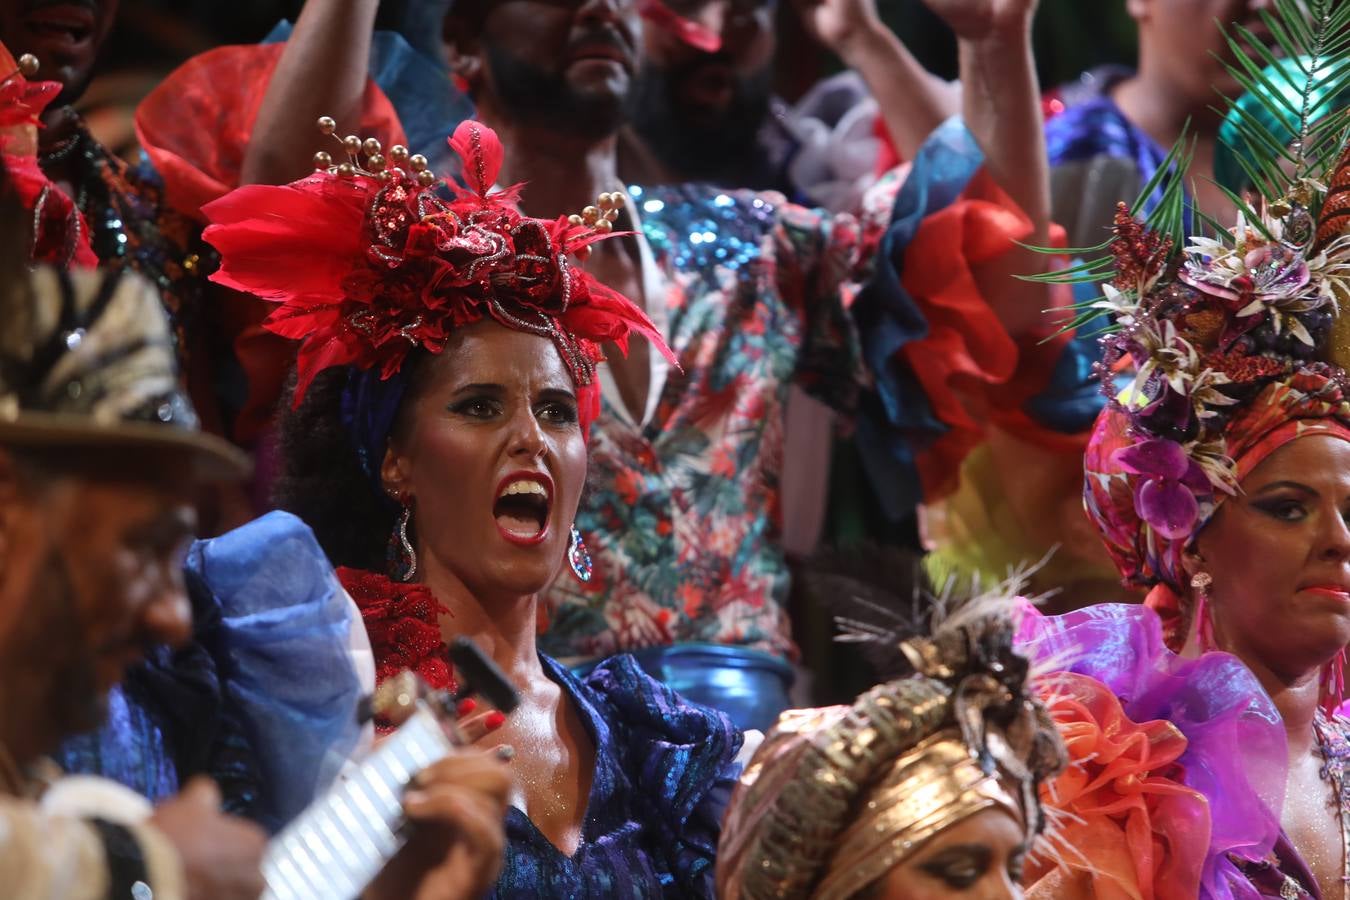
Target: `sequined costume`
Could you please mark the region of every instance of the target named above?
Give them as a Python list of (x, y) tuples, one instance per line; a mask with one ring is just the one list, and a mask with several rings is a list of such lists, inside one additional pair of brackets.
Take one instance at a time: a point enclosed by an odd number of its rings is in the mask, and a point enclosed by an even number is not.
[[(472, 322), (549, 339), (576, 390), (576, 416), (565, 427), (583, 440), (599, 414), (602, 341), (624, 344), (630, 335), (643, 335), (663, 359), (671, 353), (642, 310), (571, 261), (577, 253), (610, 236), (617, 211), (607, 193), (589, 213), (549, 220), (526, 217), (517, 208), (518, 189), (494, 187), (506, 151), (494, 131), (470, 119), (458, 125), (448, 145), (464, 163), (465, 186), (443, 182), (399, 146), (389, 148), (389, 166), (380, 147), (285, 186), (240, 187), (204, 209), (212, 223), (204, 235), (222, 254), (216, 281), (271, 298), (275, 310), (266, 324), (280, 333), (300, 338), (296, 403), (314, 403), (313, 378), (328, 369), (343, 377), (342, 402), (325, 410), (346, 433), (346, 448), (367, 478), (352, 489), (370, 490), (388, 502), (371, 448), (385, 448), (417, 365), (451, 352), (451, 338)], [(524, 813), (513, 809), (507, 819), (508, 851), (494, 896), (712, 896), (712, 857), (741, 735), (723, 714), (689, 703), (644, 673), (633, 658), (611, 659), (581, 680), (542, 654), (543, 675), (558, 686), (588, 733), (596, 754), (579, 847), (571, 856), (560, 852)], [(456, 682), (444, 639), (456, 620), (418, 577), (417, 554), (405, 537), (412, 510), (406, 505), (400, 531), (407, 555), (396, 580), (379, 573), (344, 567), (337, 572), (361, 612), (381, 680), (409, 668), (434, 687), (447, 688)], [(281, 262), (307, 253), (314, 266), (290, 271)], [(575, 578), (588, 577), (579, 560), (572, 560)], [(421, 530), (447, 525), (422, 517)]]

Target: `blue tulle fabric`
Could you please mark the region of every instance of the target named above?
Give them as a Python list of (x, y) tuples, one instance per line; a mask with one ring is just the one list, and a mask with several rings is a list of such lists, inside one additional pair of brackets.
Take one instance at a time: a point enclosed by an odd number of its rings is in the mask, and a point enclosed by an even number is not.
[(554, 660), (542, 656), (547, 674), (567, 692), (579, 711), (596, 748), (595, 770), (578, 850), (570, 858), (553, 846), (520, 809), (511, 808), (506, 821), (508, 845), (502, 874), (491, 896), (499, 898), (536, 897), (713, 897), (714, 858), (722, 819), (737, 773), (734, 762), (743, 738), (723, 714), (688, 702), (646, 674), (632, 657), (622, 656), (604, 662), (581, 681)]
[(356, 714), (362, 691), (349, 649), (354, 609), (307, 525), (288, 513), (274, 512), (223, 536), (193, 545), (186, 567), (206, 584), (220, 611), (220, 624), (212, 649), (219, 662), (227, 704), (236, 712), (257, 752), (262, 797), (257, 818), (271, 829), (281, 827), (307, 805), (329, 784), (356, 746), (360, 733)]
[(224, 809), (235, 814), (258, 818), (262, 805), (255, 751), (237, 711), (227, 703), (216, 652), (221, 629), (220, 611), (200, 580), (189, 571), (186, 578), (193, 617), (193, 641), (177, 651), (162, 646), (149, 649), (145, 662), (130, 669), (122, 683), (109, 693), (106, 723), (97, 731), (67, 739), (52, 757), (66, 772), (107, 777), (156, 802), (174, 795), (186, 780), (198, 774), (214, 778), (221, 790)]
[(1279, 812), (1282, 808), (1288, 755), (1284, 729), (1279, 713), (1253, 674), (1236, 657), (1215, 651), (1194, 659), (1183, 658), (1165, 648), (1159, 616), (1143, 605), (1104, 604), (1049, 618), (1026, 606), (1018, 636), (1018, 649), (1043, 669), (1067, 671), (1096, 679), (1120, 699), (1124, 711), (1136, 724), (1159, 719), (1173, 723), (1187, 739), (1187, 749), (1178, 761), (1184, 770), (1183, 782), (1203, 794), (1209, 805), (1211, 840), (1202, 875), (1202, 897), (1224, 900), (1262, 896), (1235, 863), (1266, 860), (1280, 838)]

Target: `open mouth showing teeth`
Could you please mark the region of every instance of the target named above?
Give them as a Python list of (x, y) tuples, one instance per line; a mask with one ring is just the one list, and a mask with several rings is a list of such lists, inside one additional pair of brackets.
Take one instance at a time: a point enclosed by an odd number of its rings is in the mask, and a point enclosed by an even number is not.
[(542, 535), (547, 525), (550, 507), (550, 498), (547, 487), (536, 480), (521, 479), (510, 482), (503, 488), (494, 504), (493, 513), (499, 527), (511, 536), (523, 539), (532, 539)]

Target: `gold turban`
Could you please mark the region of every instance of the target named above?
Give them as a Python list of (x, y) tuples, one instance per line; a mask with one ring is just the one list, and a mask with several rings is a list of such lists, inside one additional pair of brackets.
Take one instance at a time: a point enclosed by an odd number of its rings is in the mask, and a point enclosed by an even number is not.
[[(1020, 659), (1004, 664), (988, 647), (1007, 646), (1006, 626), (990, 631), (979, 624), (958, 629), (958, 640), (907, 641), (902, 649), (921, 673), (872, 688), (850, 706), (787, 711), (780, 717), (740, 779), (722, 832), (717, 871), (718, 896), (728, 900), (843, 900), (867, 887), (941, 831), (989, 807), (1003, 808), (1026, 826), (1030, 838), (1041, 829), (1037, 784), (1062, 766), (1063, 749), (1043, 708), (1021, 692), (1026, 666)], [(992, 644), (979, 642), (990, 634), (999, 635)]]

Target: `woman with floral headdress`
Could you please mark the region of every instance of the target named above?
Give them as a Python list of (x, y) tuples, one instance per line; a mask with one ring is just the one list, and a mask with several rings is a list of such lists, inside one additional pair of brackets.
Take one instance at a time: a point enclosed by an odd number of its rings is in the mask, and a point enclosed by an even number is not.
[[(1250, 114), (1233, 114), (1256, 199), (1229, 233), (1185, 235), (1179, 180), (1146, 226), (1120, 208), (1101, 305), (1109, 309), (1117, 328), (1103, 340), (1108, 406), (1099, 418), (1085, 456), (1085, 506), (1126, 582), (1150, 589), (1145, 607), (1103, 606), (1052, 619), (1028, 614), (1021, 637), (1028, 653), (1068, 662), (1050, 706), (1077, 764), (1049, 788), (1049, 802), (1072, 815), (1059, 837), (1074, 850), (1037, 869), (1036, 893), (1049, 897), (1345, 897), (1350, 861), (1349, 721), (1338, 716), (1350, 628), (1350, 402), (1346, 345), (1350, 329), (1350, 165), (1342, 114), (1327, 116), (1320, 101), (1269, 119), (1293, 122), (1288, 134)], [(1245, 86), (1289, 82), (1293, 89), (1262, 92), (1269, 104), (1310, 95), (1310, 86), (1346, 77), (1337, 55), (1350, 41), (1350, 7), (1316, 0), (1305, 8), (1289, 5), (1269, 20), (1298, 64), (1265, 67), (1270, 52), (1254, 44), (1236, 71)]]
[[(642, 311), (569, 261), (608, 234), (615, 214), (609, 196), (585, 214), (551, 221), (528, 218), (516, 211), (516, 188), (493, 192), (504, 150), (493, 131), (471, 120), (458, 127), (449, 145), (463, 160), (467, 188), (441, 181), (403, 147), (348, 141), (340, 165), (322, 159), (315, 175), (288, 186), (246, 186), (209, 205), (206, 237), (222, 254), (216, 281), (279, 303), (267, 327), (301, 342), (286, 442), (283, 504), (308, 520), (363, 614), (381, 679), (410, 668), (435, 688), (454, 685), (445, 641), (467, 635), (495, 659), (523, 699), (509, 719), (487, 713), (480, 745), (513, 747), (517, 791), (507, 821), (507, 857), (495, 896), (711, 895), (711, 860), (726, 792), (718, 789), (742, 741), (723, 715), (687, 703), (643, 674), (631, 657), (616, 658), (581, 681), (536, 650), (537, 594), (566, 566), (577, 580), (591, 578), (590, 562), (572, 524), (586, 475), (586, 434), (598, 408), (600, 344), (640, 333), (668, 353)], [(484, 712), (461, 707), (461, 716), (480, 720)]]
[(851, 622), (880, 669), (900, 676), (863, 693), (851, 705), (783, 712), (742, 775), (723, 829), (717, 866), (718, 895), (725, 900), (837, 900), (860, 897), (899, 900), (968, 896), (989, 899), (1021, 897), (1024, 863), (1045, 825), (1037, 788), (1064, 765), (1064, 748), (1045, 709), (1033, 696), (1026, 659), (1014, 653), (1009, 590), (947, 608), (931, 634), (895, 612), (897, 587), (909, 580), (890, 556), (863, 550), (818, 564), (811, 583), (822, 596), (857, 598), (872, 623)]

